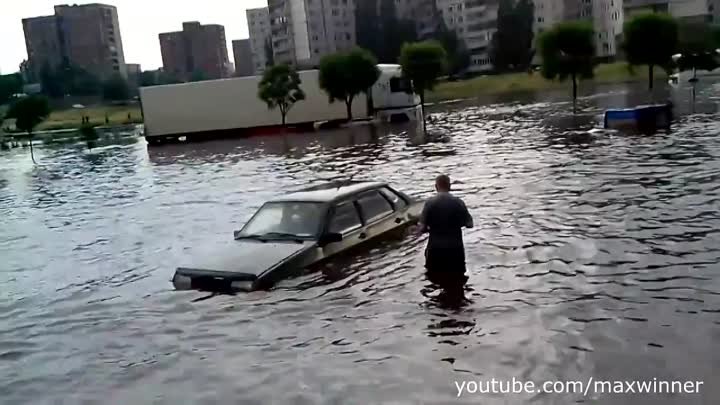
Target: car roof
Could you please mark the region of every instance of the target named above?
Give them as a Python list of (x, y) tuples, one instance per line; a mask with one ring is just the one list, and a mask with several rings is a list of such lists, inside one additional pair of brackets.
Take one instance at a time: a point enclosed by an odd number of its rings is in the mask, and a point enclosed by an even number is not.
[(365, 191), (379, 188), (387, 185), (387, 183), (378, 182), (346, 181), (344, 182), (332, 182), (305, 188), (270, 200), (269, 202), (284, 202), (291, 201), (295, 202), (302, 201), (327, 203), (341, 200), (345, 198)]

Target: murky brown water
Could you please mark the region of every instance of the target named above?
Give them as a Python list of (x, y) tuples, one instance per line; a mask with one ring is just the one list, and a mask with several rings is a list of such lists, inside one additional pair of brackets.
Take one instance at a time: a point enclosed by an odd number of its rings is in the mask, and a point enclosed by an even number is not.
[[(454, 381), (517, 378), (526, 381), (605, 379), (704, 380), (700, 395), (597, 395), (602, 403), (624, 404), (717, 403), (720, 391), (714, 381), (720, 366), (720, 278), (717, 273), (720, 256), (720, 125), (713, 98), (720, 87), (705, 87), (699, 113), (682, 116), (670, 133), (642, 136), (588, 130), (598, 123), (600, 108), (633, 99), (621, 92), (583, 99), (581, 117), (568, 116), (566, 103), (499, 104), (479, 108), (466, 103), (435, 108), (428, 138), (401, 126), (170, 146), (148, 150), (144, 141), (132, 136), (88, 151), (83, 144), (36, 147), (37, 167), (33, 167), (26, 149), (14, 149), (0, 153), (0, 402), (4, 404), (368, 404), (518, 403), (565, 404), (594, 398), (575, 394), (469, 394), (458, 398)], [(466, 232), (470, 279), (462, 300), (442, 294), (423, 277), (423, 237), (384, 245), (320, 272), (284, 282), (271, 291), (229, 296), (173, 291), (170, 280), (176, 265), (229, 238), (266, 198), (299, 186), (352, 175), (362, 179), (385, 179), (412, 193), (430, 196), (433, 177), (441, 171), (451, 174), (474, 216), (477, 227)]]

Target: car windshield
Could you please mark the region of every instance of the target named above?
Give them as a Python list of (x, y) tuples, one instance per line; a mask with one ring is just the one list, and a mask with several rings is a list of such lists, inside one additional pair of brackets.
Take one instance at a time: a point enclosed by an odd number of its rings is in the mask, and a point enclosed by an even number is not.
[(323, 204), (312, 202), (272, 202), (264, 204), (253, 218), (245, 225), (238, 236), (249, 238), (253, 237), (271, 239), (296, 238), (311, 238), (317, 235), (324, 212)]

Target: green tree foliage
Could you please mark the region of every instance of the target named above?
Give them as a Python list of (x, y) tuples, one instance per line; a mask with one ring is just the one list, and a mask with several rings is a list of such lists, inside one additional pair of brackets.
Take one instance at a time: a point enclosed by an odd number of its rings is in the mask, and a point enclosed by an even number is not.
[(463, 43), (460, 39), (455, 31), (447, 28), (447, 27), (444, 23), (440, 25), (439, 31), (435, 35), (436, 39), (438, 40), (446, 51), (448, 60), (447, 73), (451, 75), (456, 75), (462, 73), (470, 64), (470, 54)]
[(366, 0), (356, 2), (356, 38), (358, 46), (371, 52), (380, 63), (397, 63), (403, 44), (417, 41), (417, 34), (414, 21), (399, 19), (394, 1), (380, 0)]
[(46, 97), (33, 95), (19, 99), (12, 104), (7, 114), (7, 118), (15, 119), (15, 127), (28, 133), (30, 140), (31, 157), (34, 163), (35, 161), (32, 141), (34, 128), (48, 118), (50, 111), (49, 103)]
[(207, 76), (203, 71), (199, 70), (195, 70), (191, 75), (191, 76), (189, 80), (191, 82), (196, 82), (208, 80)]
[(380, 72), (377, 66), (377, 60), (367, 51), (359, 48), (343, 53), (337, 53), (323, 57), (320, 63), (319, 79), (321, 88), (328, 94), (330, 101), (340, 100), (345, 102), (348, 115), (348, 120), (352, 120), (352, 102), (359, 93), (367, 93), (380, 76)]
[(22, 92), (23, 86), (23, 81), (22, 76), (18, 73), (14, 73), (16, 74), (0, 75), (0, 106), (10, 101), (14, 95)]
[(126, 80), (119, 74), (115, 74), (103, 83), (103, 98), (108, 101), (124, 101), (129, 99), (130, 95), (128, 84)]
[(573, 88), (573, 112), (576, 112), (577, 88), (577, 78), (592, 78), (595, 62), (594, 32), (591, 24), (587, 22), (564, 22), (556, 25), (550, 30), (544, 32), (539, 39), (539, 44), (542, 60), (542, 66), (541, 71), (543, 76), (548, 79), (558, 79), (563, 81), (571, 77)]
[(623, 46), (628, 62), (632, 65), (648, 65), (648, 80), (649, 88), (652, 92), (654, 78), (653, 74), (655, 65), (670, 71), (672, 64), (672, 55), (676, 53), (678, 42), (678, 27), (676, 22), (670, 15), (659, 13), (648, 13), (639, 15), (625, 23), (623, 34), (625, 38)]
[(305, 99), (305, 94), (301, 88), (301, 81), (297, 72), (291, 66), (284, 64), (273, 66), (266, 70), (258, 86), (258, 97), (267, 104), (268, 108), (272, 110), (276, 108), (280, 110), (282, 118), (282, 125), (285, 126), (287, 114), (295, 103)]
[(680, 70), (703, 70), (712, 71), (718, 67), (718, 55), (716, 52), (717, 47), (715, 41), (713, 30), (709, 25), (701, 23), (684, 23), (679, 25), (678, 44), (678, 50), (681, 55), (680, 59), (676, 62)]
[(66, 95), (81, 96), (94, 96), (99, 94), (102, 88), (100, 80), (92, 74), (81, 68), (71, 65), (61, 66), (54, 69), (46, 64), (42, 69), (40, 75), (40, 81), (44, 94), (52, 98), (61, 98)]
[(40, 81), (43, 93), (50, 98), (61, 98), (65, 96), (66, 92), (66, 87), (64, 81), (59, 72), (53, 69), (46, 63), (41, 70), (40, 75)]
[(529, 69), (534, 54), (533, 49), (533, 31), (534, 9), (533, 3), (529, 0), (520, 0), (516, 2), (512, 0), (500, 0), (497, 17), (497, 31), (493, 37), (491, 47), (491, 58), (496, 69), (502, 71), (520, 71)]
[(403, 76), (412, 81), (412, 85), (414, 90), (420, 97), (423, 110), (423, 129), (426, 125), (424, 115), (425, 92), (432, 90), (437, 82), (437, 79), (446, 72), (447, 53), (439, 42), (433, 40), (409, 44), (403, 46), (400, 58), (400, 64), (402, 68)]

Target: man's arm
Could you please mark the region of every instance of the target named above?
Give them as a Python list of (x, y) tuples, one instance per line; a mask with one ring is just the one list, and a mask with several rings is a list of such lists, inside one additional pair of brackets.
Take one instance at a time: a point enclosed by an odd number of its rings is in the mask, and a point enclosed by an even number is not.
[(429, 209), (429, 201), (426, 201), (423, 207), (419, 220), (418, 228), (417, 229), (417, 233), (423, 233), (428, 232), (427, 219), (427, 217)]
[(460, 200), (464, 213), (463, 213), (465, 220), (464, 226), (468, 228), (472, 228), (474, 227), (474, 223), (473, 219), (468, 210), (465, 204), (462, 200)]

